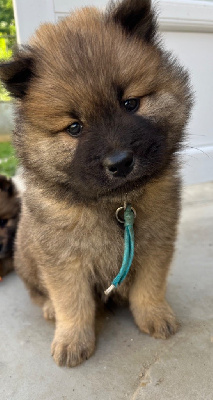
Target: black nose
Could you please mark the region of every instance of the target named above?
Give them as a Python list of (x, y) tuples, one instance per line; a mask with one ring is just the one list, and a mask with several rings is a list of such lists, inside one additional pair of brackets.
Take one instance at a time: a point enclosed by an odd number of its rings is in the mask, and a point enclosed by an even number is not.
[(110, 172), (110, 174), (116, 177), (121, 177), (126, 176), (132, 171), (134, 164), (134, 159), (133, 152), (131, 151), (121, 151), (123, 152), (118, 152), (111, 155), (104, 159), (103, 165), (104, 165), (106, 169)]

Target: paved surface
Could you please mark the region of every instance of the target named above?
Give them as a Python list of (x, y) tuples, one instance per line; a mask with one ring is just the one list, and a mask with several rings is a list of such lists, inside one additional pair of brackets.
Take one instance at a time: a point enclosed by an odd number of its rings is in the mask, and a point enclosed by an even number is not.
[(114, 314), (107, 312), (100, 323), (100, 331), (95, 355), (83, 365), (73, 369), (60, 368), (55, 365), (50, 355), (50, 344), (54, 330), (54, 325), (43, 320), (40, 309), (32, 304), (20, 279), (14, 274), (9, 275), (0, 284), (0, 400), (126, 400), (213, 400), (213, 183), (188, 187), (184, 194), (184, 204), (176, 255), (170, 274), (167, 296), (182, 324), (181, 331), (168, 341), (156, 340), (138, 331), (128, 310), (118, 308)]

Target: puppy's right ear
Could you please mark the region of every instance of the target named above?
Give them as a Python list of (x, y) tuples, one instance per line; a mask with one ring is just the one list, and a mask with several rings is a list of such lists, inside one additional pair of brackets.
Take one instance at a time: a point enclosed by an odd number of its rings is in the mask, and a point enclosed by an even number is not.
[(9, 61), (1, 63), (0, 66), (0, 78), (3, 84), (13, 97), (22, 98), (26, 95), (28, 88), (29, 83), (32, 78), (34, 74), (33, 75), (34, 60), (30, 52), (19, 51), (15, 55), (13, 59)]

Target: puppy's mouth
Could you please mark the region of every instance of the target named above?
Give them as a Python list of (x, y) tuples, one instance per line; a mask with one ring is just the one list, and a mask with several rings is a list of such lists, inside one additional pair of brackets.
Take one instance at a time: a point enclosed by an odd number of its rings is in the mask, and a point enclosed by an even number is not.
[(90, 201), (97, 201), (105, 198), (109, 199), (122, 198), (125, 194), (129, 194), (133, 192), (137, 192), (146, 185), (146, 183), (150, 181), (154, 175), (151, 176), (147, 174), (142, 176), (137, 176), (133, 173), (125, 177), (121, 177), (113, 180), (107, 180), (101, 184), (96, 185), (96, 190), (91, 189), (89, 190), (85, 190), (86, 188), (82, 191), (75, 192), (79, 200)]
[(73, 182), (69, 182), (73, 197), (73, 200), (85, 202), (96, 201), (106, 198), (109, 199), (114, 199), (121, 198), (126, 194), (134, 193), (134, 197), (141, 193), (146, 184), (157, 178), (158, 176), (162, 174), (168, 163), (164, 160), (160, 159), (155, 163), (147, 162), (146, 163), (136, 159), (134, 167), (131, 169), (131, 164), (126, 168), (129, 168), (128, 173), (120, 171), (120, 174), (115, 170), (109, 171), (98, 169), (101, 173), (96, 175), (93, 170), (89, 169), (84, 173), (80, 174), (80, 180)]
[(108, 197), (115, 197), (119, 195), (123, 195), (126, 193), (130, 193), (134, 191), (140, 190), (140, 188), (144, 187), (147, 183), (161, 175), (164, 170), (167, 166), (166, 160), (159, 160), (159, 162), (152, 164), (148, 164), (143, 163), (143, 167), (136, 161), (135, 165), (128, 174), (122, 174), (118, 177), (111, 175), (107, 174), (105, 177), (105, 182), (98, 188), (97, 193), (98, 198), (107, 196)]
[(129, 181), (121, 182), (114, 187), (104, 188), (101, 191), (98, 195), (98, 197), (114, 197), (121, 196), (127, 193), (130, 193), (136, 190), (141, 188), (143, 186), (150, 180), (150, 176), (148, 175), (144, 175), (144, 176), (137, 179), (133, 181)]
[[(73, 196), (76, 200), (89, 201), (96, 201), (101, 198), (105, 197), (110, 198), (114, 198), (134, 191), (139, 193), (141, 188), (154, 177), (162, 172), (169, 159), (166, 155), (166, 147), (163, 139), (159, 138), (149, 145), (143, 147), (142, 145), (135, 147), (126, 146), (126, 149), (118, 150), (109, 153), (105, 156), (99, 157), (90, 156), (91, 150), (87, 154), (83, 153), (79, 153), (79, 157), (75, 156), (74, 160), (71, 166), (71, 174), (76, 176), (76, 180), (70, 180), (69, 183)], [(146, 152), (143, 148), (148, 146)]]

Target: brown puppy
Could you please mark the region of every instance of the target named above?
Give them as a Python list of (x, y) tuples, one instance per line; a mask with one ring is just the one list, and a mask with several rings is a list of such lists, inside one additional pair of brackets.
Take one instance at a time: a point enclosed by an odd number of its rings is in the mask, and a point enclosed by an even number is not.
[(16, 229), (17, 227), (18, 217), (20, 209), (20, 203), (17, 191), (12, 180), (6, 177), (7, 176), (0, 175), (0, 277), (4, 276), (13, 269), (13, 247)]
[(27, 47), (20, 49), (15, 55), (13, 61), (2, 65), (0, 71), (1, 77), (6, 86), (17, 99), (17, 118), (14, 142), (24, 170), (27, 190), (24, 195), (22, 212), (17, 236), (15, 262), (17, 271), (25, 282), (33, 299), (43, 306), (45, 318), (56, 318), (55, 336), (52, 345), (52, 355), (58, 365), (74, 366), (91, 356), (95, 347), (94, 321), (95, 317), (95, 290), (102, 294), (120, 270), (123, 253), (123, 230), (114, 217), (116, 209), (122, 205), (126, 192), (128, 201), (138, 211), (135, 223), (135, 256), (129, 275), (111, 296), (128, 300), (136, 323), (140, 330), (156, 337), (165, 339), (176, 332), (178, 324), (172, 311), (165, 299), (166, 280), (173, 253), (180, 206), (180, 185), (178, 155), (191, 105), (191, 98), (187, 74), (169, 54), (164, 52), (156, 35), (156, 22), (149, 0), (125, 0), (112, 5), (105, 13), (93, 8), (85, 8), (75, 12), (57, 24), (46, 24), (40, 27)]

